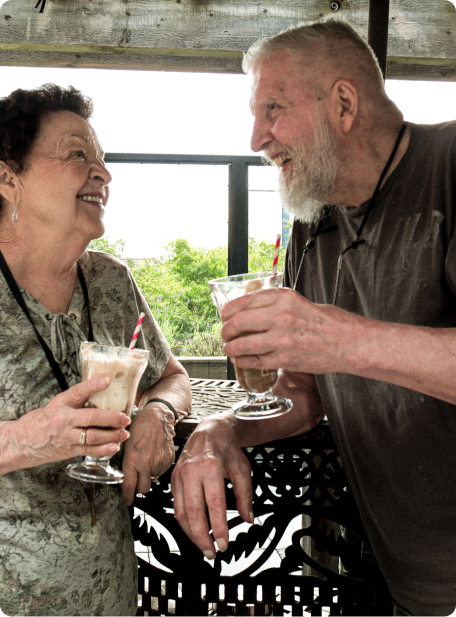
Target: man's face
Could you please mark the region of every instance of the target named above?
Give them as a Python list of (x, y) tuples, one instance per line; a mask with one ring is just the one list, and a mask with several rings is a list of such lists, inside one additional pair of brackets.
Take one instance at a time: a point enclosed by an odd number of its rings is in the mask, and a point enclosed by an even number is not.
[(279, 189), (285, 206), (290, 213), (302, 220), (309, 223), (318, 218), (321, 210), (334, 186), (338, 167), (338, 161), (335, 154), (335, 139), (325, 115), (325, 103), (317, 94), (317, 89), (311, 84), (312, 72), (297, 64), (282, 50), (268, 56), (257, 64), (253, 72), (253, 81), (251, 106), (255, 121), (250, 147), (255, 151), (263, 150), (266, 157), (280, 168)]

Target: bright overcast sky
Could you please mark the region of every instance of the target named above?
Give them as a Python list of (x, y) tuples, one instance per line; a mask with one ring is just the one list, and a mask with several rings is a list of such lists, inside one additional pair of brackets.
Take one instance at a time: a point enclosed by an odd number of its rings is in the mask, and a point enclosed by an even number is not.
[[(129, 152), (250, 155), (250, 136), (252, 120), (248, 105), (250, 90), (249, 78), (243, 75), (149, 72), (84, 69), (64, 69), (13, 67), (0, 67), (0, 97), (19, 87), (28, 89), (50, 81), (64, 86), (73, 85), (92, 98), (96, 107), (92, 123), (106, 152)], [(106, 235), (112, 242), (122, 237), (126, 242), (125, 257), (155, 257), (160, 254), (163, 243), (180, 236), (186, 237), (196, 246), (215, 246), (227, 242), (227, 169), (223, 167), (124, 165), (109, 165), (113, 176), (110, 201), (105, 215)], [(431, 123), (456, 119), (456, 84), (440, 82), (387, 81), (387, 92), (404, 113), (406, 119), (415, 122)], [(270, 192), (275, 186), (275, 169), (255, 169), (251, 170), (251, 188), (258, 189), (250, 197), (249, 234), (255, 237), (273, 240), (281, 230), (281, 208), (277, 195)]]

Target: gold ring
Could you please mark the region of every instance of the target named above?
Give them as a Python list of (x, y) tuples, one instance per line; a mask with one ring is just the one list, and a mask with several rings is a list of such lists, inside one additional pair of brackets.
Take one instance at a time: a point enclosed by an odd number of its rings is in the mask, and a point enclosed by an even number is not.
[(159, 476), (160, 475), (151, 475), (150, 478), (154, 483), (158, 482)]
[(86, 431), (82, 431), (79, 440), (79, 445), (84, 446), (86, 445)]

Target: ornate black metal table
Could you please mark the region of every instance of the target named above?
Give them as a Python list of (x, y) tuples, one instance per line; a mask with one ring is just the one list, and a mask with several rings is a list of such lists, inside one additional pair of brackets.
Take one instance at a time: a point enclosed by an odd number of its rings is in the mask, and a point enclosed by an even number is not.
[[(392, 615), (388, 591), (369, 550), (356, 505), (352, 497), (327, 423), (323, 422), (311, 432), (298, 437), (245, 449), (251, 465), (255, 496), (254, 501), (255, 525), (243, 523), (237, 513), (231, 485), (227, 483), (227, 497), (230, 538), (229, 548), (210, 563), (183, 533), (173, 515), (173, 502), (170, 487), (171, 469), (154, 484), (148, 496), (135, 499), (132, 526), (134, 538), (147, 548), (146, 558), (139, 557), (139, 615)], [(201, 416), (228, 409), (245, 395), (236, 382), (192, 379), (193, 414), (178, 426), (176, 445), (178, 455)]]

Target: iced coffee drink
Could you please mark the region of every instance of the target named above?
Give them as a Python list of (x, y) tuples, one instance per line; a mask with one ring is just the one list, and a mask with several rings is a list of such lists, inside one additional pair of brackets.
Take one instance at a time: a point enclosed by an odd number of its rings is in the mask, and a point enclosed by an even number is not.
[(80, 350), (80, 361), (83, 381), (102, 376), (107, 376), (110, 380), (109, 385), (105, 390), (93, 394), (88, 402), (87, 406), (118, 411), (130, 416), (133, 406), (139, 382), (147, 364), (149, 352), (141, 349), (129, 349), (125, 347), (116, 347), (94, 343), (82, 342)]
[[(272, 389), (277, 379), (278, 373), (277, 369), (258, 369), (235, 367), (237, 380), (241, 386), (248, 394), (248, 399), (233, 406), (232, 413), (237, 416), (246, 419), (274, 417), (286, 413), (292, 408), (291, 400), (273, 395)], [(282, 283), (282, 275), (268, 272), (235, 275), (213, 280), (209, 282), (212, 297), (220, 315), (224, 306), (229, 302), (246, 294), (262, 290), (280, 287)]]
[[(246, 392), (261, 393), (268, 392), (273, 386), (277, 379), (278, 371), (273, 369), (248, 369), (239, 367), (235, 367), (236, 377), (240, 385)], [(243, 287), (244, 293), (251, 293), (255, 291), (258, 291), (268, 285), (269, 280), (259, 279), (247, 280)]]
[[(89, 400), (85, 406), (118, 411), (130, 416), (136, 396), (139, 383), (148, 362), (149, 351), (140, 349), (130, 349), (126, 347), (118, 347), (90, 342), (82, 342), (80, 348), (80, 362), (83, 381), (102, 376), (109, 377), (109, 386), (105, 390), (92, 394)], [(123, 482), (123, 473), (109, 465), (110, 456), (98, 458), (87, 456), (82, 463), (71, 464), (66, 467), (66, 473), (72, 477), (83, 481), (110, 484)]]

